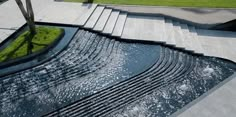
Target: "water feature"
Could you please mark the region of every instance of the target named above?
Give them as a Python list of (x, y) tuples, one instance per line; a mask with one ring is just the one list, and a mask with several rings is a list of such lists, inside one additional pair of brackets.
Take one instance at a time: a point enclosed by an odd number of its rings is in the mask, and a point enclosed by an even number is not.
[(0, 77), (0, 116), (40, 116), (44, 115), (51, 116), (114, 116), (167, 116), (178, 110), (233, 74), (236, 70), (234, 64), (218, 59), (193, 55), (156, 44), (131, 43), (119, 41), (102, 36), (83, 30), (79, 30), (66, 49), (57, 56), (49, 61), (36, 67), (6, 76)]

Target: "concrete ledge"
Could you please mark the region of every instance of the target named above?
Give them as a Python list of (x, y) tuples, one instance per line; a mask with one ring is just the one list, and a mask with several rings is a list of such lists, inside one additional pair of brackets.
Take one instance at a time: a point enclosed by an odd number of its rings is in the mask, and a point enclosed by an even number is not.
[(236, 113), (236, 100), (236, 93), (234, 93), (234, 89), (236, 88), (236, 74), (235, 72), (232, 76), (226, 79), (210, 90), (209, 91), (190, 103), (180, 110), (173, 114), (172, 115), (171, 117), (177, 117), (175, 116), (182, 117), (225, 117), (223, 116), (231, 117), (235, 117)]

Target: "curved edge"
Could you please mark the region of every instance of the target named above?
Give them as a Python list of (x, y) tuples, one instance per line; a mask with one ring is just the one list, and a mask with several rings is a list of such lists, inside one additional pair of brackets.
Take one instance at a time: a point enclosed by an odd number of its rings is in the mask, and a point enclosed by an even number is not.
[[(44, 63), (48, 61), (57, 55), (66, 48), (71, 41), (73, 37), (74, 37), (76, 33), (79, 29), (78, 27), (70, 25), (64, 25), (49, 23), (44, 23), (40, 22), (42, 23), (35, 23), (38, 25), (54, 26), (59, 27), (63, 29), (64, 29), (64, 35), (62, 39), (59, 39), (57, 43), (55, 41), (55, 45), (51, 45), (51, 47), (47, 49), (43, 50), (45, 51), (41, 53), (40, 56), (37, 56), (40, 54), (36, 53), (37, 55), (33, 55), (35, 56), (29, 59), (32, 59), (26, 62), (24, 60), (23, 63), (22, 63), (4, 68), (1, 68), (0, 71), (0, 77), (3, 76), (5, 76), (14, 73), (31, 68), (39, 65)], [(15, 36), (16, 33), (15, 33), (8, 38)], [(22, 27), (26, 25), (24, 25), (20, 28), (23, 29)], [(6, 43), (5, 41), (4, 43)]]
[(20, 57), (13, 60), (11, 60), (4, 62), (0, 63), (0, 68), (3, 68), (19, 64), (19, 63), (26, 62), (31, 59), (34, 59), (34, 57), (39, 56), (45, 53), (51, 49), (56, 46), (56, 43), (57, 45), (59, 41), (63, 38), (65, 34), (65, 30), (63, 28), (63, 32), (56, 38), (54, 42), (49, 45), (45, 48), (29, 55)]

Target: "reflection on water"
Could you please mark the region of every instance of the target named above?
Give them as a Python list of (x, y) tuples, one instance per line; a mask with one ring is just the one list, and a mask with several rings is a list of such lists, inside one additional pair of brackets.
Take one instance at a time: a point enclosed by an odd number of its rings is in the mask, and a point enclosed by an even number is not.
[[(81, 29), (76, 35), (67, 48), (63, 51), (55, 58), (39, 66), (20, 72), (6, 76), (0, 78), (0, 116), (41, 116), (77, 101), (87, 98), (92, 100), (88, 104), (99, 105), (102, 100), (106, 102), (105, 106), (100, 107), (104, 110), (112, 105), (120, 108), (115, 108), (102, 114), (109, 116), (143, 117), (144, 116), (167, 116), (178, 110), (204, 93), (226, 78), (233, 74), (235, 70), (227, 66), (233, 66), (229, 63), (226, 63), (218, 59), (201, 57), (194, 56), (158, 45), (137, 43), (127, 43), (107, 38)], [(94, 111), (89, 114), (94, 114)], [(113, 100), (109, 102), (112, 98)]]

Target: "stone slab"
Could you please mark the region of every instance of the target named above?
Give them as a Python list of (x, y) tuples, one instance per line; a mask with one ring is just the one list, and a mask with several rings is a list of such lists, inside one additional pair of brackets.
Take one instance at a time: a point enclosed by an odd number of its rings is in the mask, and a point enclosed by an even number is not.
[(98, 6), (93, 13), (84, 26), (86, 28), (92, 29), (93, 28), (100, 17), (105, 7), (101, 6)]
[(93, 30), (98, 31), (102, 31), (104, 28), (110, 15), (112, 11), (112, 9), (104, 9), (104, 10), (101, 16), (97, 22), (94, 28), (93, 29)]
[(124, 29), (122, 36), (122, 38), (128, 39), (141, 40), (153, 41), (158, 42), (164, 43), (167, 41), (163, 40), (164, 34), (164, 19), (163, 17), (159, 17), (143, 16), (132, 15), (128, 15)]
[(204, 54), (204, 52), (200, 43), (198, 37), (195, 27), (191, 27), (189, 28), (190, 30), (190, 34), (191, 34), (193, 38), (193, 44), (194, 42), (193, 46), (194, 50), (195, 53)]
[(235, 52), (236, 50), (235, 46), (236, 42), (236, 34), (235, 32), (223, 31), (205, 30), (201, 30), (199, 29), (197, 30), (198, 38), (203, 48), (204, 55), (213, 56), (223, 58), (227, 58), (235, 62), (236, 62), (236, 56)]
[(175, 39), (174, 34), (174, 33), (173, 29), (174, 31), (173, 27), (172, 20), (167, 19), (166, 21), (165, 19), (165, 25), (166, 37), (167, 43), (166, 41), (167, 44), (175, 46), (176, 44), (174, 37)]
[(125, 24), (127, 17), (127, 13), (120, 13), (116, 24), (112, 34), (114, 36), (120, 37), (122, 34)]
[(194, 47), (192, 38), (190, 34), (189, 29), (187, 24), (180, 24), (182, 32), (184, 43), (186, 49), (192, 51), (196, 50), (194, 48)]
[(82, 15), (77, 18), (75, 22), (76, 24), (81, 26), (85, 25), (85, 24), (89, 18), (96, 8), (98, 6), (95, 4), (86, 4), (85, 7), (86, 5), (86, 9), (85, 9), (83, 13), (82, 11)]
[(117, 20), (120, 12), (118, 11), (112, 11), (110, 16), (104, 29), (102, 32), (105, 34), (112, 34), (114, 28)]
[(180, 27), (180, 23), (178, 22), (173, 22), (174, 35), (176, 44), (176, 47), (181, 48), (186, 48), (185, 44), (184, 46), (184, 42), (183, 37), (184, 39), (181, 28)]
[(6, 30), (0, 29), (0, 43), (3, 41), (9, 36), (16, 31), (14, 30)]

